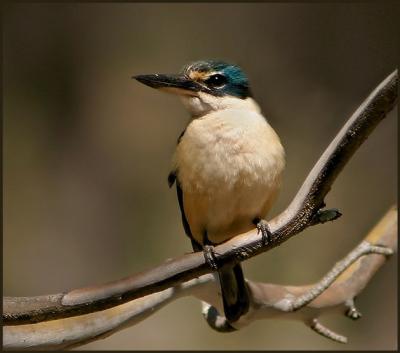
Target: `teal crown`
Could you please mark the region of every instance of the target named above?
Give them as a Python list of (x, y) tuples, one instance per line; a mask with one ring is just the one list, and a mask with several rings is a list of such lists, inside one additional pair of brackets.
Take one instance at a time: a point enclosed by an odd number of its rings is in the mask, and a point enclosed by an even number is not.
[(222, 61), (210, 60), (200, 60), (184, 66), (181, 72), (187, 76), (192, 77), (194, 72), (206, 75), (212, 74), (202, 82), (209, 88), (211, 94), (218, 96), (235, 96), (244, 99), (251, 96), (251, 93), (248, 79), (240, 67)]

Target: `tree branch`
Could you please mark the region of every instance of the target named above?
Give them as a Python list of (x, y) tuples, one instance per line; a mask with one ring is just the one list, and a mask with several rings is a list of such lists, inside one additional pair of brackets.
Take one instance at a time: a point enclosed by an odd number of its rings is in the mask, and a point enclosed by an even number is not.
[[(345, 124), (317, 162), (288, 208), (269, 223), (273, 241), (263, 245), (263, 240), (256, 230), (249, 231), (215, 247), (216, 259), (220, 265), (230, 262), (240, 262), (279, 245), (307, 227), (316, 223), (316, 215), (324, 205), (324, 199), (335, 179), (353, 154), (378, 124), (397, 103), (397, 86), (398, 78), (396, 70), (385, 79), (367, 98)], [(153, 293), (161, 291), (212, 271), (207, 264), (202, 253), (195, 253), (182, 256), (149, 270), (133, 276), (106, 284), (79, 289), (65, 293), (35, 297), (3, 297), (3, 323), (7, 325), (18, 325), (58, 319), (91, 313), (110, 308)]]
[[(218, 292), (218, 281), (215, 275), (207, 274), (163, 291), (152, 294), (106, 310), (84, 315), (32, 324), (4, 326), (3, 331), (3, 343), (5, 349), (58, 349), (73, 348), (110, 335), (125, 328), (135, 325), (171, 302), (184, 296), (194, 296), (203, 301), (203, 313), (211, 327), (219, 331), (227, 332), (225, 318), (219, 315), (215, 308), (222, 309)], [(386, 258), (385, 254), (372, 254), (367, 252), (356, 260), (337, 276), (331, 285), (312, 301), (297, 311), (293, 311), (290, 306), (282, 303), (294, 302), (315, 286), (287, 286), (247, 281), (251, 292), (251, 306), (249, 312), (237, 322), (236, 328), (241, 328), (250, 324), (256, 320), (282, 318), (300, 321), (318, 333), (341, 343), (347, 342), (347, 338), (332, 331), (325, 327), (318, 321), (319, 317), (332, 311), (343, 314), (353, 318), (349, 313), (349, 307), (355, 309), (353, 300), (355, 296), (359, 295), (374, 274), (383, 264)], [(392, 207), (361, 243), (379, 247), (393, 253), (397, 248), (397, 207)], [(342, 263), (359, 251), (359, 245), (347, 255)]]

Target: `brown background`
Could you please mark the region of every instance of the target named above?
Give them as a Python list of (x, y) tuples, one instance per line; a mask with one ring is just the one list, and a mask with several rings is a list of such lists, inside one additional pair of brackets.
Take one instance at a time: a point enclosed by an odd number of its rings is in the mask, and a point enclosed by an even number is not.
[[(398, 6), (378, 2), (355, 4), (295, 4), (291, 3), (215, 4), (21, 4), (9, 7), (5, 17), (4, 57), (4, 294), (11, 296), (41, 295), (115, 279), (146, 269), (190, 250), (190, 243), (184, 235), (174, 191), (168, 189), (166, 180), (176, 139), (188, 121), (188, 116), (178, 99), (149, 89), (130, 79), (134, 74), (176, 71), (189, 61), (208, 58), (224, 59), (241, 65), (249, 76), (256, 99), (281, 138), (287, 153), (287, 167), (282, 191), (271, 217), (284, 209), (321, 153), (345, 121), (372, 89), (396, 67)], [(392, 258), (374, 278), (357, 302), (364, 315), (357, 323), (340, 316), (323, 317), (322, 322), (350, 338), (349, 345), (339, 345), (317, 335), (298, 322), (260, 321), (239, 332), (221, 335), (208, 328), (200, 313), (200, 303), (191, 297), (176, 301), (139, 325), (82, 348), (89, 349), (397, 349), (397, 309), (396, 258)], [(397, 123), (395, 110), (380, 124), (339, 177), (327, 199), (328, 206), (340, 208), (344, 216), (336, 222), (311, 228), (274, 250), (243, 263), (246, 276), (254, 280), (287, 284), (303, 284), (315, 281), (356, 244), (397, 198)]]

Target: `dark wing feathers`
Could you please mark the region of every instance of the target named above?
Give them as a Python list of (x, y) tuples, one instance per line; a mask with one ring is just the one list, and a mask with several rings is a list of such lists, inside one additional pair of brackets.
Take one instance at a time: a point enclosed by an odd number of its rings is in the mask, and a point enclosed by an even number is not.
[[(172, 187), (176, 180), (177, 176), (177, 171), (175, 170), (173, 170), (169, 173), (168, 178), (168, 184), (170, 188)], [(186, 127), (181, 133), (178, 138), (177, 141), (177, 145), (179, 144), (186, 130)]]
[(179, 144), (182, 138), (186, 131), (186, 127), (181, 133), (179, 136), (177, 140), (177, 144)]
[[(191, 240), (193, 249), (195, 251), (201, 251), (202, 249), (201, 245), (196, 242), (193, 238), (189, 224), (185, 214), (183, 200), (183, 191), (180, 184), (177, 174), (177, 170), (174, 170), (169, 173), (168, 178), (168, 184), (171, 188), (175, 182), (176, 186), (176, 189), (178, 201), (181, 213), (183, 226), (186, 234)], [(177, 140), (177, 144), (179, 144), (186, 130), (184, 129)]]
[(176, 186), (177, 196), (181, 212), (183, 226), (185, 231), (186, 235), (190, 237), (190, 239), (193, 239), (189, 224), (186, 217), (184, 210), (183, 199), (183, 192), (180, 186), (179, 180), (176, 180)]
[(172, 187), (176, 180), (176, 171), (171, 171), (168, 176), (168, 184), (170, 188)]

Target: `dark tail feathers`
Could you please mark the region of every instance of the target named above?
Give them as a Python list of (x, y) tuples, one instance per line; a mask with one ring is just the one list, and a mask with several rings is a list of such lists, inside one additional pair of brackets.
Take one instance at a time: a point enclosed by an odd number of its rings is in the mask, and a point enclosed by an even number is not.
[(249, 310), (249, 294), (240, 263), (230, 267), (223, 267), (218, 271), (220, 282), (225, 316), (229, 322), (234, 322), (236, 321)]

